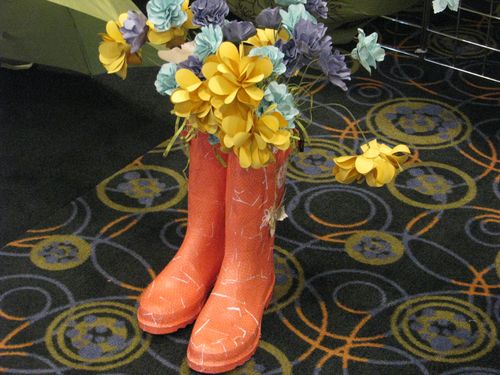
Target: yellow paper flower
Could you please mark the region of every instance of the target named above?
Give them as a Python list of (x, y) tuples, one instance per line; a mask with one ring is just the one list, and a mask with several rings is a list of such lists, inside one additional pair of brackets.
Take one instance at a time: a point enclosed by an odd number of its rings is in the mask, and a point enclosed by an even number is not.
[(202, 71), (208, 82), (208, 86), (212, 94), (211, 102), (216, 109), (226, 106), (234, 107), (236, 112), (241, 103), (252, 108), (256, 108), (264, 96), (264, 91), (257, 86), (261, 82), (267, 78), (272, 74), (273, 68), (272, 62), (268, 58), (258, 56), (252, 57), (245, 55), (244, 46), (241, 44), (239, 50), (232, 42), (225, 42), (220, 45), (216, 55), (208, 57), (203, 67)]
[(184, 40), (186, 34), (184, 29), (175, 27), (169, 30), (162, 32), (156, 31), (151, 21), (147, 21), (147, 25), (149, 26), (148, 35), (148, 39), (150, 43), (157, 45), (165, 45), (173, 41), (178, 41), (181, 45)]
[(379, 144), (375, 139), (361, 146), (363, 154), (358, 156), (341, 156), (334, 159), (335, 165), (333, 173), (339, 183), (349, 184), (356, 180), (361, 181), (364, 177), (368, 185), (374, 187), (380, 187), (392, 181), (396, 175), (398, 169), (407, 161), (410, 151), (406, 145), (399, 145), (393, 148), (381, 143)]
[(101, 34), (103, 41), (99, 47), (99, 59), (108, 73), (109, 74), (115, 74), (115, 73), (123, 79), (125, 79), (127, 75), (128, 63), (137, 65), (142, 63), (141, 57), (138, 53), (132, 54), (130, 52), (131, 46), (127, 44), (119, 29), (123, 23), (123, 14), (118, 22), (110, 21), (106, 24), (106, 34)]
[(277, 30), (268, 28), (264, 29), (258, 28), (256, 35), (253, 36), (245, 41), (244, 43), (249, 44), (255, 47), (274, 46), (278, 38), (278, 34)]
[(189, 119), (191, 126), (205, 133), (215, 134), (218, 130), (219, 123), (214, 115), (212, 106), (210, 101), (212, 96), (208, 87), (208, 82), (200, 80), (193, 72), (187, 69), (179, 69), (176, 74), (176, 80), (179, 86), (171, 95), (171, 100), (174, 105), (174, 112), (176, 116)]
[(291, 132), (287, 129), (288, 123), (279, 112), (264, 113), (259, 119), (254, 112), (249, 111), (246, 118), (239, 116), (228, 116), (223, 119), (219, 136), (225, 148), (232, 149), (239, 159), (240, 164), (242, 168), (261, 168), (274, 161), (273, 148), (283, 150), (287, 150), (290, 146), (290, 140)]
[(187, 16), (187, 20), (185, 22), (181, 27), (187, 30), (200, 28), (196, 25), (193, 22), (193, 14), (189, 6), (189, 0), (185, 0), (182, 6), (182, 10), (186, 12)]

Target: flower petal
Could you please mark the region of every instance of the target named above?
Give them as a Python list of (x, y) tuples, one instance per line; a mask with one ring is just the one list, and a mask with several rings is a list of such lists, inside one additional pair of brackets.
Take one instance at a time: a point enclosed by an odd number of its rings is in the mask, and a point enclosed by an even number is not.
[(369, 159), (362, 156), (358, 156), (356, 160), (355, 165), (357, 171), (362, 174), (366, 174), (370, 172), (374, 167), (374, 163), (372, 159)]
[(179, 69), (176, 74), (176, 80), (180, 87), (190, 92), (192, 92), (196, 90), (202, 85), (202, 81), (190, 70), (186, 69)]
[(115, 21), (108, 21), (106, 25), (106, 32), (111, 38), (117, 42), (125, 44), (126, 43), (119, 29), (119, 27)]
[(239, 155), (240, 166), (245, 169), (250, 167), (252, 164), (252, 157), (251, 152), (250, 145), (249, 143), (244, 146), (238, 149), (239, 150), (238, 157)]
[(230, 81), (223, 76), (217, 76), (217, 75), (210, 78), (209, 83), (209, 87), (211, 91), (217, 95), (228, 95), (234, 92), (234, 90), (238, 88)]
[(208, 61), (203, 65), (202, 70), (203, 76), (208, 80), (214, 76), (218, 71), (218, 67), (219, 63), (218, 62)]
[(172, 94), (170, 98), (172, 102), (172, 103), (176, 104), (186, 102), (191, 100), (190, 95), (188, 91), (186, 90), (180, 89), (176, 89)]
[(247, 140), (251, 137), (251, 134), (244, 132), (239, 132), (241, 133), (237, 133), (232, 139), (232, 142), (235, 147), (240, 147), (244, 145)]
[(244, 89), (246, 93), (247, 93), (250, 98), (256, 101), (261, 101), (264, 96), (264, 92), (259, 88), (255, 86), (250, 86), (245, 88)]
[(124, 52), (122, 47), (118, 43), (112, 42), (102, 42), (99, 47), (99, 58), (102, 64), (110, 64), (121, 56)]
[(223, 42), (219, 47), (217, 54), (218, 54), (219, 58), (221, 61), (225, 61), (225, 59), (236, 61), (240, 61), (240, 57), (239, 52), (237, 48), (233, 43), (229, 42)]
[(356, 159), (356, 156), (342, 156), (334, 158), (334, 160), (335, 164), (344, 169), (347, 169), (354, 168)]

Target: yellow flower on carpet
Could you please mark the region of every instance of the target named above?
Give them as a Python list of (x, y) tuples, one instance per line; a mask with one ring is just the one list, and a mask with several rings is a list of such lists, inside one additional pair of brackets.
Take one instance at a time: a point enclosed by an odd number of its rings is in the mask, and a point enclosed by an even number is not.
[(282, 39), (285, 35), (281, 32), (276, 31), (278, 30), (268, 28), (264, 29), (258, 28), (256, 35), (253, 36), (245, 41), (244, 43), (257, 47), (270, 46), (274, 46), (277, 40), (278, 39)]
[(208, 82), (200, 80), (193, 72), (187, 69), (179, 69), (176, 74), (176, 80), (179, 86), (171, 95), (171, 100), (174, 105), (174, 112), (176, 116), (189, 119), (190, 126), (206, 133), (215, 134), (218, 130), (219, 123), (213, 113), (213, 108), (210, 100), (212, 96), (208, 88)]
[(341, 156), (334, 159), (335, 165), (333, 173), (338, 182), (347, 184), (357, 180), (359, 181), (365, 178), (368, 185), (374, 187), (380, 187), (392, 181), (396, 175), (397, 171), (407, 160), (410, 153), (408, 146), (402, 144), (393, 148), (373, 140), (361, 146), (363, 154), (358, 156)]
[(242, 168), (261, 168), (274, 161), (273, 148), (281, 150), (287, 150), (290, 146), (290, 140), (291, 132), (287, 129), (288, 123), (286, 120), (279, 112), (264, 113), (259, 119), (255, 113), (249, 111), (246, 118), (239, 116), (229, 116), (224, 118), (221, 125), (221, 130), (219, 137), (222, 141), (223, 146), (234, 151), (238, 158)]
[[(127, 75), (128, 63), (138, 65), (142, 63), (142, 59), (138, 53), (130, 54), (131, 46), (126, 43), (126, 42), (119, 30), (121, 21), (117, 22), (113, 21), (109, 21), (106, 25), (106, 34), (101, 34), (103, 41), (99, 47), (99, 59), (108, 73), (109, 74), (115, 74), (115, 73), (123, 79), (125, 79)], [(123, 18), (121, 14), (120, 19)]]
[(224, 42), (220, 46), (216, 54), (207, 58), (202, 70), (203, 74), (209, 83), (208, 86), (212, 94), (212, 103), (215, 108), (219, 109), (223, 106), (235, 107), (235, 112), (240, 103), (247, 105), (251, 108), (256, 108), (264, 96), (264, 91), (257, 86), (261, 82), (270, 76), (273, 71), (273, 66), (271, 61), (266, 57), (257, 56), (253, 57), (245, 55), (244, 46), (241, 44), (239, 50), (232, 42)]

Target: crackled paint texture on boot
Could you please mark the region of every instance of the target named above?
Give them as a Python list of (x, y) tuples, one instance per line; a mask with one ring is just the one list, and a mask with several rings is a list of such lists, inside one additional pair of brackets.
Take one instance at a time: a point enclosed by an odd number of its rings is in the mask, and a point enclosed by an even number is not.
[[(142, 294), (138, 311), (138, 320), (142, 329), (153, 334), (163, 334), (173, 332), (193, 322), (203, 306), (209, 291), (215, 280), (223, 258), (224, 250), (224, 230), (225, 208), (226, 170), (217, 158), (213, 147), (209, 144), (207, 135), (200, 134), (190, 142), (190, 160), (188, 190), (188, 224), (185, 238), (175, 257)], [(225, 154), (220, 157), (226, 158)]]
[(259, 342), (263, 312), (270, 300), (275, 280), (273, 258), (274, 237), (271, 233), (269, 225), (263, 225), (269, 212), (276, 212), (282, 199), (287, 155), (281, 152), (276, 155), (277, 162), (262, 169), (242, 169), (235, 155), (229, 155), (226, 198), (226, 223), (225, 254), (220, 273), (214, 288), (194, 327), (188, 350), (188, 362), (191, 368), (201, 372), (216, 373), (230, 370), (244, 363), (254, 354)]

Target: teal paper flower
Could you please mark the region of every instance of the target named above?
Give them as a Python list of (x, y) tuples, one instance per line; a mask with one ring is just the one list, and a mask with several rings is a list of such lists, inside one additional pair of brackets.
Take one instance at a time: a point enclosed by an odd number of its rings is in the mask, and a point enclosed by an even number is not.
[(288, 92), (288, 88), (286, 84), (278, 84), (275, 80), (269, 84), (269, 85), (265, 91), (264, 99), (263, 100), (259, 112), (262, 113), (268, 108), (272, 105), (276, 105), (276, 110), (282, 114), (285, 119), (289, 122), (289, 128), (295, 128), (294, 120), (300, 113), (298, 109), (296, 108), (294, 98), (292, 94)]
[(174, 63), (167, 63), (162, 66), (157, 76), (155, 83), (156, 90), (163, 96), (170, 96), (178, 87), (175, 77), (176, 73), (178, 69), (177, 65)]
[(261, 56), (266, 57), (270, 59), (273, 65), (273, 73), (279, 75), (284, 74), (287, 68), (285, 64), (283, 63), (284, 55), (277, 47), (273, 46), (266, 46), (254, 48), (250, 51), (249, 56)]
[(170, 30), (173, 27), (181, 26), (188, 18), (187, 14), (182, 9), (183, 0), (150, 0), (147, 4), (147, 9), (148, 19), (153, 23), (155, 30), (161, 32)]
[(202, 27), (201, 32), (196, 35), (195, 40), (195, 49), (194, 53), (202, 62), (210, 55), (214, 54), (217, 50), (221, 44), (223, 40), (223, 32), (221, 27), (217, 25), (210, 25), (205, 27)]
[(450, 10), (454, 11), (458, 11), (460, 0), (433, 0), (433, 4), (434, 14), (439, 13), (443, 11), (448, 7)]
[(317, 22), (316, 18), (308, 12), (303, 4), (293, 4), (288, 7), (288, 11), (281, 9), (280, 14), (282, 18), (282, 23), (285, 29), (292, 35), (296, 25), (302, 19), (310, 21), (314, 23), (318, 23)]
[(376, 68), (376, 63), (384, 60), (385, 56), (385, 52), (381, 45), (377, 43), (378, 38), (378, 34), (375, 32), (368, 36), (367, 37), (362, 29), (358, 29), (358, 42), (356, 47), (351, 53), (352, 58), (359, 61), (366, 70), (371, 73), (371, 67)]
[(217, 136), (213, 134), (209, 134), (208, 139), (209, 144), (213, 146), (216, 145), (220, 144), (220, 140)]
[(307, 0), (275, 0), (275, 3), (278, 5), (286, 7), (290, 5), (299, 4), (306, 4), (307, 2)]

